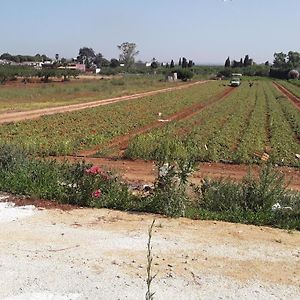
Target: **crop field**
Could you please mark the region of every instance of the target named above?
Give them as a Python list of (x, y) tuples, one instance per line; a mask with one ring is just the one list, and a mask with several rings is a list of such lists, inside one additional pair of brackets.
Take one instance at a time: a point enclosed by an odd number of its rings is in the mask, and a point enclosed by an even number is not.
[(281, 81), (278, 81), (279, 83), (291, 92), (296, 96), (299, 98), (300, 98), (300, 85), (299, 80), (289, 81), (279, 80)]
[(104, 145), (117, 136), (124, 135), (130, 132), (157, 120), (159, 111), (163, 113), (164, 118), (194, 104), (199, 103), (205, 105), (212, 101), (211, 96), (221, 92), (228, 88), (217, 82), (212, 82), (201, 85), (197, 85), (185, 90), (180, 90), (148, 97), (85, 110), (69, 113), (46, 116), (36, 120), (27, 121), (7, 124), (0, 127), (0, 143), (17, 145), (39, 155), (59, 155), (72, 154), (78, 150), (87, 149), (95, 145)]
[(136, 137), (130, 142), (125, 155), (130, 158), (138, 158), (151, 159), (155, 158), (155, 150), (160, 143), (165, 143), (170, 155), (178, 155), (187, 151), (200, 161), (220, 161), (240, 163), (260, 163), (262, 154), (266, 151), (270, 154), (270, 161), (279, 165), (286, 165), (299, 166), (299, 160), (296, 155), (300, 153), (300, 112), (278, 91), (274, 87), (271, 81), (257, 81), (251, 89), (247, 84), (244, 84), (223, 101), (200, 112), (190, 119), (170, 124), (163, 129), (158, 129)]
[(179, 85), (176, 83), (167, 83), (163, 81), (159, 81), (157, 77), (142, 75), (144, 76), (130, 76), (124, 77), (120, 76), (114, 79), (92, 80), (73, 80), (69, 82), (38, 83), (34, 84), (2, 85), (0, 85), (0, 113), (15, 111), (37, 109), (85, 102), (132, 94), (147, 91), (169, 87), (173, 85)]
[[(300, 111), (268, 80), (256, 80), (253, 87), (249, 87), (248, 83), (244, 82), (239, 88), (231, 89), (222, 82), (211, 82), (201, 85), (193, 86), (187, 89), (157, 95), (149, 96), (143, 98), (75, 112), (46, 116), (36, 120), (5, 124), (0, 127), (0, 143), (17, 145), (37, 155), (72, 155), (81, 151), (97, 148), (99, 156), (111, 155), (116, 150), (111, 147), (115, 139), (122, 137), (128, 138), (124, 156), (128, 158), (156, 159), (156, 149), (163, 146), (169, 155), (180, 156), (187, 152), (199, 161), (246, 163), (260, 163), (263, 154), (267, 153), (271, 162), (279, 165), (300, 166), (298, 155), (300, 151)], [(178, 118), (169, 118), (186, 110), (194, 110), (193, 112)], [(164, 123), (157, 126), (158, 119), (167, 119)]]

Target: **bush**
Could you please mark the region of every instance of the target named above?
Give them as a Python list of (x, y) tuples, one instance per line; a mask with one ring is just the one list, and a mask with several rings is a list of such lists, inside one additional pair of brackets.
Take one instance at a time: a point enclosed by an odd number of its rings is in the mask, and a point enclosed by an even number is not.
[(194, 74), (190, 69), (177, 69), (173, 71), (178, 73), (177, 74), (178, 79), (182, 80), (183, 81), (191, 80), (193, 78)]
[(50, 199), (62, 203), (67, 203), (82, 206), (101, 207), (125, 209), (130, 205), (132, 198), (127, 186), (121, 183), (117, 177), (101, 168), (83, 163), (73, 164), (65, 163), (59, 163), (55, 161), (36, 159), (31, 157), (25, 152), (9, 146), (1, 146), (0, 151), (0, 190), (17, 194), (21, 194), (35, 198)]
[(269, 166), (262, 169), (258, 180), (249, 175), (240, 183), (236, 183), (228, 181), (213, 181), (205, 180), (199, 187), (195, 187), (195, 195), (189, 190), (188, 179), (194, 169), (195, 159), (185, 147), (179, 147), (174, 150), (168, 142), (155, 150), (153, 155), (157, 158), (158, 175), (152, 191), (135, 197), (126, 184), (122, 183), (117, 176), (99, 167), (83, 163), (72, 164), (34, 158), (24, 151), (12, 146), (0, 146), (0, 190), (16, 194), (20, 194), (35, 198), (49, 199), (62, 203), (67, 203), (82, 206), (149, 212), (162, 214), (173, 217), (187, 216), (195, 218), (212, 219), (260, 225), (266, 225), (284, 228), (300, 230), (300, 194), (287, 189), (283, 176), (279, 174)]
[(189, 156), (188, 152), (183, 151), (178, 157), (174, 158), (170, 152), (168, 146), (162, 146), (155, 150), (157, 159), (156, 165), (158, 170), (158, 175), (155, 183), (153, 192), (147, 197), (143, 199), (142, 210), (149, 212), (164, 214), (171, 217), (176, 217), (185, 216), (186, 208), (189, 202), (189, 198), (187, 194), (187, 190), (188, 178), (193, 171), (196, 162)]
[(284, 182), (284, 177), (278, 173), (269, 166), (262, 168), (258, 181), (249, 175), (240, 183), (235, 183), (228, 181), (204, 181), (200, 188), (197, 189), (198, 195), (198, 202), (199, 214), (223, 220), (260, 225), (270, 225), (279, 227), (300, 229), (300, 195), (288, 190)]

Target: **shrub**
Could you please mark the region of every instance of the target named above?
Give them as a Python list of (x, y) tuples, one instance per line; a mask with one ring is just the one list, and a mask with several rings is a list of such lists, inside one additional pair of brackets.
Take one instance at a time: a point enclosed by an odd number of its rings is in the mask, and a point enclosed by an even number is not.
[(186, 148), (182, 147), (174, 152), (170, 147), (169, 142), (156, 149), (154, 155), (157, 159), (158, 174), (153, 190), (144, 195), (134, 196), (126, 184), (121, 182), (117, 176), (99, 167), (83, 163), (72, 164), (34, 158), (24, 151), (12, 146), (0, 146), (0, 190), (16, 194), (20, 194), (36, 198), (52, 199), (58, 202), (99, 208), (103, 207), (112, 209), (131, 210), (164, 214), (173, 217), (187, 216), (205, 219), (212, 219), (261, 225), (266, 225), (300, 230), (300, 194), (289, 190), (284, 182), (284, 177), (280, 175), (270, 166), (263, 168), (257, 180), (249, 175), (240, 183), (222, 180), (216, 181), (205, 180), (199, 187), (195, 187), (195, 194), (193, 198), (188, 186), (188, 179), (194, 168), (195, 159)]
[(150, 212), (158, 213), (173, 217), (185, 216), (186, 206), (188, 205), (189, 199), (187, 192), (188, 177), (193, 171), (195, 163), (190, 157), (182, 155), (180, 158), (176, 159), (170, 157), (167, 149), (162, 147), (157, 150), (159, 159), (156, 164), (158, 171), (158, 175), (155, 183), (153, 192), (147, 197), (143, 199), (142, 210)]
[(27, 153), (11, 146), (0, 146), (0, 190), (17, 194), (21, 194), (35, 198), (39, 198), (55, 200), (62, 203), (68, 203), (82, 206), (101, 207), (125, 209), (129, 206), (133, 197), (129, 192), (127, 186), (119, 181), (118, 177), (98, 167), (89, 165), (84, 163), (70, 164), (66, 162), (60, 163), (54, 161), (38, 159), (30, 157)]
[(199, 214), (218, 219), (236, 222), (249, 223), (259, 225), (269, 225), (288, 228), (300, 229), (300, 195), (288, 190), (284, 182), (284, 177), (280, 175), (270, 166), (267, 166), (262, 169), (258, 181), (249, 175), (244, 178), (243, 182), (239, 183), (234, 183), (230, 181), (211, 181), (205, 180), (201, 186), (197, 188), (198, 196), (198, 202)]
[(178, 79), (182, 79), (180, 80), (185, 81), (192, 79), (194, 75), (194, 73), (189, 69), (178, 69), (174, 71), (177, 72)]

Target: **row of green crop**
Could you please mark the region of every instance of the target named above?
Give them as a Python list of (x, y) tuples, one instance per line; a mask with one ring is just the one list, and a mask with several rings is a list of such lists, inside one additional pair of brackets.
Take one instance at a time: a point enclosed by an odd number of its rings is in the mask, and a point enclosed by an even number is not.
[(20, 146), (33, 153), (41, 155), (54, 155), (71, 154), (78, 150), (90, 148), (95, 145), (103, 145), (109, 142), (114, 137), (126, 134), (139, 128), (155, 121), (158, 119), (158, 113), (161, 112), (166, 119), (169, 115), (179, 111), (184, 108), (197, 103), (207, 104), (212, 100), (211, 96), (224, 90), (224, 87), (217, 82), (213, 82), (206, 84), (193, 86), (187, 89), (151, 96), (143, 98), (85, 110), (81, 111), (63, 114), (48, 116), (35, 120), (21, 122), (3, 125), (0, 128), (0, 144), (14, 144)]
[(284, 81), (282, 80), (278, 82), (282, 85), (296, 96), (299, 98), (300, 98), (300, 85), (299, 81)]
[[(240, 90), (236, 90), (232, 95), (212, 105), (201, 111), (191, 118), (182, 120), (168, 124), (165, 128), (151, 130), (149, 133), (137, 136), (130, 142), (124, 156), (131, 158), (155, 159), (154, 155), (156, 149), (163, 143), (169, 144), (172, 149), (171, 151), (175, 156), (180, 154), (179, 152), (183, 149), (184, 145), (188, 144), (188, 151), (195, 153), (203, 159), (208, 155), (207, 144), (211, 136), (218, 132), (223, 125), (227, 122), (234, 113), (237, 107), (237, 102), (241, 99), (240, 94), (241, 94)], [(225, 110), (227, 113), (223, 114)]]
[[(170, 124), (166, 129), (159, 129), (137, 137), (132, 140), (125, 154), (128, 158), (158, 159), (155, 150), (159, 144), (164, 144), (169, 156), (178, 156), (187, 151), (199, 161), (231, 161), (239, 163), (260, 163), (260, 156), (267, 148), (271, 149), (270, 160), (276, 164), (298, 166), (299, 164), (296, 154), (300, 154), (300, 145), (295, 135), (300, 126), (300, 114), (293, 106), (288, 106), (295, 119), (297, 115), (297, 122), (292, 126), (292, 117), (287, 118), (270, 82), (259, 82), (252, 88), (243, 86), (233, 95), (196, 115), (193, 119)], [(283, 105), (290, 105), (285, 99)]]
[[(296, 107), (284, 96), (277, 90), (273, 88), (272, 92), (274, 96), (279, 104), (286, 118), (294, 132), (294, 134), (299, 144), (300, 140), (300, 111), (294, 108)], [(294, 157), (297, 161), (298, 161), (298, 158)], [(300, 153), (296, 153), (296, 154), (300, 154)]]
[[(225, 99), (202, 111), (189, 120), (185, 120), (170, 124), (166, 129), (160, 129), (152, 131), (148, 134), (139, 136), (132, 140), (125, 154), (128, 157), (133, 158), (142, 157), (148, 159), (155, 159), (155, 150), (160, 143), (168, 142), (172, 147), (174, 152), (178, 152), (181, 148), (186, 147), (191, 154), (198, 160), (205, 161), (211, 161), (225, 159), (230, 159), (231, 150), (234, 146), (244, 126), (245, 121), (253, 109), (254, 105), (253, 94), (255, 91), (245, 86), (243, 86)], [(185, 136), (185, 129), (189, 129)]]
[(240, 137), (243, 133), (250, 117), (254, 109), (255, 105), (255, 90), (251, 88), (248, 97), (240, 97), (238, 102), (236, 105), (236, 109), (235, 113), (231, 116), (228, 122), (222, 126), (218, 132), (213, 136), (212, 136), (208, 142), (208, 159), (214, 161), (218, 161), (222, 159), (229, 160), (233, 160), (233, 154), (238, 143)]
[(248, 123), (244, 130), (244, 133), (241, 138), (235, 154), (235, 160), (239, 162), (258, 162), (259, 157), (256, 155), (263, 152), (268, 144), (268, 128), (267, 107), (266, 100), (264, 96), (262, 87), (260, 84), (257, 88), (255, 96), (255, 105), (254, 110)]
[(282, 109), (281, 108), (280, 101), (287, 101), (279, 98), (274, 95), (274, 88), (270, 83), (264, 85), (265, 94), (267, 101), (268, 108), (270, 119), (270, 146), (272, 150), (270, 157), (271, 161), (278, 164), (287, 165), (299, 165), (298, 160), (295, 155), (300, 152), (300, 145), (295, 137), (294, 131), (286, 118)]

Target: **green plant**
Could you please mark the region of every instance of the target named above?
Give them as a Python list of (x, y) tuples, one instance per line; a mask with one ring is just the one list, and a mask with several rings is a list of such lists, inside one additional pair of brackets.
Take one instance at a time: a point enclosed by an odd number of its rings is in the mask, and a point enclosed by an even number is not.
[(262, 168), (258, 179), (254, 178), (250, 175), (246, 176), (242, 182), (238, 183), (224, 180), (214, 181), (205, 180), (200, 187), (196, 189), (198, 196), (198, 211), (200, 218), (223, 220), (234, 222), (247, 223), (259, 225), (268, 225), (286, 228), (300, 228), (300, 199), (299, 194), (289, 191), (284, 181), (284, 177), (276, 172), (270, 165)]
[(15, 147), (9, 146), (0, 146), (0, 190), (28, 196), (35, 198), (40, 198), (54, 200), (59, 202), (82, 206), (99, 207), (105, 207), (126, 210), (130, 208), (133, 209), (132, 205), (134, 198), (129, 192), (127, 185), (121, 183), (117, 176), (97, 166), (93, 166), (84, 163), (70, 164), (66, 162), (60, 163), (53, 160), (37, 159), (28, 155), (27, 153)]
[(153, 192), (149, 196), (144, 199), (142, 206), (144, 210), (167, 215), (167, 216), (176, 217), (184, 216), (188, 202), (188, 198), (186, 188), (187, 188), (188, 178), (193, 171), (195, 162), (186, 152), (184, 156), (174, 158), (169, 156), (168, 148), (161, 147), (156, 150), (159, 159), (156, 163), (158, 174), (155, 183)]
[(153, 280), (156, 276), (156, 274), (154, 275), (152, 275), (152, 261), (153, 263), (152, 248), (151, 242), (152, 236), (152, 232), (155, 221), (155, 219), (153, 219), (152, 223), (149, 228), (148, 233), (147, 253), (147, 279), (146, 281), (147, 285), (146, 300), (152, 300), (155, 298), (153, 297), (155, 293), (151, 291), (151, 285)]

